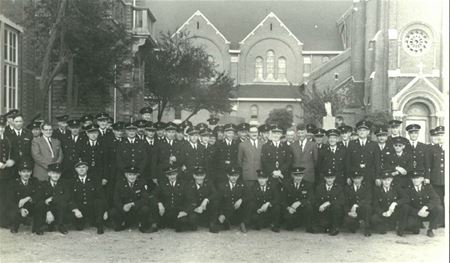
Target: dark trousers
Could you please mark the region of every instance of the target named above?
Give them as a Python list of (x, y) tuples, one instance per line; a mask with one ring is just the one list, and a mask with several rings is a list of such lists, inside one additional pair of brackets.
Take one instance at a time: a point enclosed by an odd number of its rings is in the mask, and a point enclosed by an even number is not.
[(206, 205), (206, 210), (201, 213), (201, 214), (197, 213), (194, 211), (192, 211), (191, 216), (193, 223), (197, 226), (209, 226), (216, 223), (218, 215), (217, 214), (217, 205), (212, 201), (211, 201)]
[(248, 224), (250, 220), (249, 219), (249, 210), (247, 205), (246, 202), (242, 202), (241, 206), (237, 209), (236, 208), (235, 210), (233, 205), (229, 205), (219, 213), (219, 217), (222, 213), (225, 217), (225, 221), (223, 225), (227, 224), (232, 225), (237, 225), (243, 223)]
[(53, 201), (46, 205), (44, 204), (43, 222), (45, 222), (46, 218), (46, 214), (49, 210), (52, 213), (55, 219), (53, 223), (50, 225), (54, 225), (61, 226), (66, 222), (67, 222), (69, 212), (68, 209), (67, 203), (57, 202)]
[(164, 227), (173, 228), (177, 230), (183, 230), (191, 228), (194, 224), (193, 220), (192, 213), (188, 213), (188, 215), (180, 218), (178, 218), (178, 215), (181, 210), (177, 208), (165, 206), (166, 210), (162, 217), (160, 217), (159, 224), (160, 222), (160, 226)]
[(355, 218), (349, 216), (348, 213), (351, 210), (347, 210), (344, 216), (344, 220), (343, 223), (344, 227), (351, 230), (352, 231), (356, 230), (359, 226), (359, 222), (360, 220), (364, 220), (365, 224), (365, 228), (368, 228), (370, 223), (371, 207), (368, 205), (362, 205), (356, 208), (357, 217)]
[(110, 210), (110, 215), (115, 225), (118, 226), (124, 224), (127, 226), (131, 226), (137, 223), (140, 226), (145, 229), (149, 227), (153, 223), (155, 223), (155, 216), (151, 209), (149, 205), (143, 205), (138, 208), (133, 207), (127, 212), (123, 211), (123, 209), (114, 208)]
[(407, 229), (410, 230), (414, 231), (420, 229), (423, 221), (429, 221), (429, 229), (435, 229), (437, 228), (440, 221), (443, 213), (444, 213), (444, 209), (442, 205), (438, 205), (440, 206), (435, 206), (434, 208), (427, 210), (429, 211), (429, 215), (425, 218), (418, 216), (419, 209), (410, 206), (409, 209), (407, 221)]
[(319, 212), (319, 207), (315, 208), (317, 209), (316, 218), (317, 216), (317, 226), (323, 230), (331, 228), (334, 229), (338, 228), (341, 223), (342, 219), (343, 207), (340, 205), (332, 204), (322, 212)]
[(74, 213), (72, 211), (72, 217), (73, 223), (77, 229), (83, 229), (87, 223), (88, 224), (94, 225), (97, 227), (103, 227), (104, 224), (103, 215), (106, 210), (106, 202), (102, 200), (97, 199), (85, 205), (80, 205), (77, 207), (81, 212), (83, 216), (82, 218), (76, 218)]
[(373, 229), (379, 232), (384, 232), (390, 230), (394, 230), (398, 224), (398, 231), (402, 231), (405, 229), (407, 221), (408, 211), (409, 207), (406, 205), (397, 205), (393, 213), (390, 217), (385, 217), (381, 214), (387, 211), (384, 211), (380, 213), (374, 213), (371, 218), (371, 224)]
[(261, 227), (267, 227), (268, 225), (272, 225), (278, 227), (280, 223), (280, 206), (278, 205), (274, 205), (270, 207), (265, 211), (267, 212), (259, 213), (258, 215), (257, 210), (261, 207), (259, 206), (251, 205), (250, 208), (250, 224), (258, 228)]
[(312, 205), (308, 204), (309, 205), (304, 205), (297, 208), (296, 212), (292, 213), (291, 215), (287, 209), (283, 212), (283, 217), (288, 228), (294, 228), (300, 226), (302, 223), (306, 229), (308, 229), (312, 227), (313, 210)]
[(20, 225), (20, 224), (25, 222), (26, 218), (32, 218), (32, 231), (34, 232), (40, 229), (42, 226), (43, 220), (42, 222), (43, 216), (43, 203), (38, 203), (36, 204), (28, 202), (24, 204), (23, 208), (27, 209), (29, 213), (26, 217), (22, 217), (20, 210), (17, 206), (17, 204), (12, 210), (8, 211), (9, 222), (11, 222), (11, 227), (17, 229)]
[[(0, 227), (5, 228), (7, 228), (9, 225), (8, 212), (7, 214), (8, 206), (7, 193), (10, 180), (8, 179), (10, 178), (0, 178)], [(5, 171), (1, 171), (1, 176), (5, 176)]]

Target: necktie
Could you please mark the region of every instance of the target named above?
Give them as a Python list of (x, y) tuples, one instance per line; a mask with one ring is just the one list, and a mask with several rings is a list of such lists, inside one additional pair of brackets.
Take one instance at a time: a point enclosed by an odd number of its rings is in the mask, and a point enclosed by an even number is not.
[(82, 184), (86, 183), (85, 182), (85, 179), (83, 177), (81, 180)]
[(28, 185), (28, 181), (25, 181), (24, 184), (24, 186), (27, 186)]
[(52, 145), (51, 138), (48, 138), (48, 143), (49, 141), (50, 148), (52, 148)]
[(296, 183), (295, 186), (295, 187), (298, 191), (299, 187), (299, 183)]
[(230, 188), (232, 191), (235, 185), (233, 182), (231, 185), (231, 188)]
[(18, 131), (18, 135), (20, 138), (21, 134), (21, 131)]
[(332, 152), (334, 155), (335, 151), (335, 148), (332, 148)]
[(346, 146), (347, 148), (348, 143), (346, 140), (344, 143), (345, 148)]

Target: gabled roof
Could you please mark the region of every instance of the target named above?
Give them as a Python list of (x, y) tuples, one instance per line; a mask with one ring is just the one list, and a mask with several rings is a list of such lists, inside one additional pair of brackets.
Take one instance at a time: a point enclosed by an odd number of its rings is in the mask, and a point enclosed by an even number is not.
[(295, 41), (296, 41), (298, 45), (303, 45), (303, 44), (284, 24), (273, 12), (271, 12), (252, 30), (241, 42), (240, 40), (239, 44), (244, 44), (247, 39), (254, 35), (256, 30), (261, 27), (263, 26), (267, 19), (274, 17), (279, 23), (282, 28), (286, 30), (290, 37), (293, 37)]
[(320, 0), (274, 1), (203, 1), (199, 0), (195, 1), (187, 0), (179, 1), (157, 0), (146, 0), (146, 5), (151, 9), (157, 20), (155, 24), (156, 32), (176, 32), (198, 9), (231, 44), (232, 49), (237, 49), (240, 42), (266, 17), (272, 12), (276, 15), (298, 40), (304, 43), (303, 50), (323, 51), (344, 50), (336, 22), (352, 4), (352, 0), (332, 0), (324, 1)]
[(226, 44), (228, 44), (231, 42), (226, 39), (226, 38), (211, 22), (202, 14), (200, 10), (198, 10), (181, 26), (180, 26), (174, 34), (177, 34), (183, 30), (190, 22), (194, 17), (199, 16), (203, 18), (206, 21), (207, 25), (211, 26), (216, 33), (218, 35), (223, 39)]

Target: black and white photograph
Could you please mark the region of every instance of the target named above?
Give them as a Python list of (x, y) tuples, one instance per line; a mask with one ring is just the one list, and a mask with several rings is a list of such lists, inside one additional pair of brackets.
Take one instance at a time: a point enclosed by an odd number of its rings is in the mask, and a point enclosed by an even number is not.
[(0, 0), (0, 263), (145, 262), (395, 262), (449, 262), (449, 72), (449, 0)]

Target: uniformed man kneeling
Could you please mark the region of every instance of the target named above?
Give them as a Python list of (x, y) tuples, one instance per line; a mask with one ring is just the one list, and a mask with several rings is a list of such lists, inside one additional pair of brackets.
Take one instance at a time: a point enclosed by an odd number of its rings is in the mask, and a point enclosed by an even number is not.
[(108, 216), (106, 209), (107, 203), (102, 186), (99, 181), (91, 177), (88, 173), (88, 163), (85, 161), (80, 159), (75, 165), (76, 176), (70, 181), (69, 186), (71, 193), (71, 200), (69, 206), (72, 216), (74, 226), (76, 230), (83, 230), (86, 224), (88, 223), (97, 227), (97, 234), (104, 234), (104, 220), (107, 220)]
[(278, 188), (279, 187), (275, 187), (268, 182), (269, 178), (267, 174), (263, 173), (261, 170), (257, 170), (257, 176), (258, 184), (253, 185), (253, 186), (249, 191), (249, 202), (250, 224), (257, 230), (270, 225), (272, 232), (279, 232), (280, 230), (279, 226), (280, 222), (280, 194)]
[(187, 190), (187, 186), (184, 181), (178, 179), (179, 169), (175, 163), (166, 168), (164, 171), (166, 178), (161, 181), (155, 191), (155, 196), (157, 200), (158, 209), (160, 217), (160, 225), (163, 227), (175, 228), (176, 233), (189, 230), (195, 230), (195, 226), (192, 220), (191, 212), (192, 214), (191, 198)]
[(351, 175), (352, 179), (352, 185), (346, 186), (344, 191), (345, 195), (344, 220), (344, 226), (351, 231), (349, 232), (355, 233), (357, 228), (361, 227), (365, 236), (371, 236), (370, 228), (370, 224), (371, 206), (372, 199), (371, 194), (372, 190), (369, 185), (365, 183), (364, 178), (364, 169), (359, 170), (354, 170)]
[(156, 219), (156, 215), (153, 214), (150, 205), (150, 199), (147, 190), (148, 187), (145, 181), (139, 177), (139, 171), (137, 167), (133, 166), (124, 167), (124, 173), (125, 177), (120, 180), (116, 183), (114, 194), (114, 206), (110, 212), (110, 216), (114, 223), (114, 227), (115, 231), (121, 231), (137, 223), (139, 230), (143, 233), (157, 232)]
[(397, 235), (403, 236), (408, 208), (406, 204), (408, 203), (408, 198), (402, 188), (398, 185), (393, 185), (393, 181), (395, 170), (385, 169), (381, 172), (381, 187), (375, 187), (373, 191), (373, 214), (371, 218), (371, 225), (374, 230), (381, 234), (385, 234), (389, 230), (395, 230), (397, 226)]
[(427, 236), (434, 237), (434, 233), (433, 230), (436, 229), (441, 216), (444, 212), (444, 210), (439, 197), (433, 188), (430, 184), (424, 184), (424, 170), (415, 169), (408, 173), (413, 183), (405, 190), (409, 198), (409, 208), (407, 225), (407, 229), (416, 234), (420, 233), (420, 228), (423, 221), (429, 221), (429, 224), (427, 232)]
[(43, 199), (42, 199), (44, 211), (44, 216), (45, 222), (48, 226), (48, 231), (53, 231), (56, 225), (58, 227), (58, 231), (63, 234), (67, 234), (68, 233), (67, 229), (64, 224), (67, 216), (69, 214), (68, 209), (70, 195), (70, 191), (66, 183), (60, 179), (62, 171), (62, 166), (58, 163), (48, 165), (48, 169), (49, 181), (43, 182), (42, 187)]
[(311, 233), (315, 232), (312, 227), (313, 207), (314, 198), (312, 185), (310, 182), (303, 180), (305, 167), (293, 167), (290, 172), (291, 176), (291, 180), (286, 180), (283, 186), (282, 206), (284, 209), (283, 214), (287, 230), (291, 231), (302, 223), (305, 227), (307, 232)]
[(23, 161), (19, 165), (18, 169), (20, 177), (12, 181), (8, 190), (8, 216), (11, 223), (11, 227), (10, 229), (11, 233), (17, 233), (21, 223), (25, 223), (25, 219), (32, 217), (32, 232), (42, 236), (43, 232), (41, 228), (42, 224), (42, 196), (39, 183), (36, 178), (31, 178), (32, 170), (31, 164), (27, 161)]
[(316, 213), (318, 221), (316, 226), (319, 231), (323, 231), (327, 233), (332, 236), (338, 235), (339, 231), (339, 226), (341, 222), (343, 212), (344, 198), (343, 190), (341, 186), (335, 182), (335, 172), (333, 169), (329, 169), (324, 175), (324, 181), (319, 184), (316, 189), (316, 199), (315, 203), (316, 209)]
[(221, 226), (222, 225), (224, 230), (229, 230), (232, 223), (240, 225), (241, 232), (245, 233), (247, 232), (246, 225), (248, 222), (248, 217), (246, 189), (242, 181), (238, 180), (242, 172), (241, 168), (237, 167), (229, 166), (226, 170), (228, 180), (219, 184), (218, 197), (218, 203), (219, 213), (218, 220)]
[(218, 233), (218, 227), (216, 223), (217, 219), (217, 192), (212, 182), (206, 178), (206, 171), (202, 166), (198, 166), (193, 168), (193, 176), (194, 180), (189, 183), (190, 184), (188, 188), (190, 192), (189, 196), (191, 196), (192, 200), (193, 213), (191, 213), (195, 226), (205, 225), (209, 226), (209, 231), (212, 233)]

